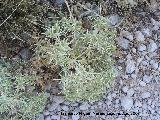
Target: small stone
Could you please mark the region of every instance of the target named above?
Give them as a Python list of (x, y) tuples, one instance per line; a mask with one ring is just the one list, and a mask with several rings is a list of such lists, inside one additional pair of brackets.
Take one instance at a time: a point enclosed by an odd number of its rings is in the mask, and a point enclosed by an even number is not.
[(132, 48), (132, 52), (135, 53), (136, 53), (137, 50), (134, 48)]
[(154, 62), (152, 65), (153, 69), (157, 70), (159, 66), (159, 63), (158, 62)]
[(149, 66), (149, 63), (146, 61), (142, 61), (142, 65), (145, 66)]
[(125, 38), (130, 41), (133, 41), (133, 36), (130, 32), (126, 31), (122, 31), (120, 35), (121, 36)]
[(77, 114), (78, 115), (72, 115), (72, 120), (79, 120), (80, 118), (81, 117)]
[(53, 103), (49, 106), (48, 110), (51, 111), (52, 111), (56, 110), (59, 105), (59, 103)]
[(60, 120), (60, 115), (52, 115), (51, 118), (53, 120)]
[(60, 107), (63, 109), (61, 110), (68, 111), (69, 109), (69, 107), (65, 105), (64, 105)]
[(124, 120), (121, 118), (117, 118), (114, 120)]
[(29, 59), (30, 55), (30, 53), (29, 49), (26, 48), (22, 49), (19, 53), (19, 54), (22, 58), (22, 59), (26, 60)]
[(122, 89), (123, 92), (126, 93), (127, 93), (128, 89), (129, 89), (128, 86), (124, 86)]
[(150, 97), (152, 95), (148, 92), (145, 92), (141, 94), (142, 99), (145, 99)]
[(132, 60), (127, 60), (126, 63), (126, 73), (130, 73), (130, 74), (134, 72), (136, 68), (135, 66), (135, 62)]
[(138, 77), (137, 76), (136, 74), (131, 74), (131, 76), (134, 80)]
[(52, 117), (48, 116), (44, 119), (47, 120), (51, 120), (51, 118)]
[(126, 97), (121, 98), (121, 106), (126, 110), (130, 110), (132, 108), (133, 104), (133, 99), (130, 97), (126, 96)]
[(117, 42), (120, 47), (124, 49), (128, 49), (129, 47), (129, 41), (127, 39), (123, 38), (118, 38)]
[(141, 42), (145, 40), (145, 38), (143, 34), (141, 33), (143, 32), (137, 31), (136, 30), (135, 35), (136, 40)]
[(43, 115), (47, 116), (51, 114), (50, 113), (48, 110), (45, 110), (43, 113)]
[(56, 102), (58, 104), (63, 103), (65, 101), (63, 97), (59, 96), (53, 96), (52, 100)]
[(38, 120), (44, 120), (44, 116), (45, 115), (41, 114), (35, 119)]
[(117, 14), (113, 15), (111, 15), (107, 16), (107, 22), (110, 24), (108, 25), (114, 26), (118, 24), (121, 20), (120, 16)]
[(65, 1), (63, 0), (56, 0), (55, 3), (57, 5), (61, 5), (65, 4)]
[(85, 103), (80, 106), (80, 110), (88, 110), (88, 109), (90, 105), (87, 103)]
[(145, 85), (146, 87), (146, 83), (144, 81), (140, 81), (140, 83), (139, 84), (144, 87)]
[(137, 107), (142, 107), (142, 103), (139, 101), (135, 101), (135, 102), (134, 106)]
[(152, 76), (145, 75), (143, 76), (143, 80), (145, 83), (149, 83), (152, 79)]
[(151, 52), (153, 52), (158, 49), (158, 48), (157, 44), (153, 41), (151, 41), (148, 47), (148, 51)]
[(127, 96), (131, 97), (131, 95), (132, 97), (134, 93), (134, 89), (132, 87), (131, 89), (127, 91)]
[(150, 37), (152, 34), (149, 28), (144, 28), (142, 32), (145, 36), (146, 37)]
[(142, 44), (138, 46), (138, 51), (143, 52), (141, 51), (145, 51), (147, 47), (143, 44)]

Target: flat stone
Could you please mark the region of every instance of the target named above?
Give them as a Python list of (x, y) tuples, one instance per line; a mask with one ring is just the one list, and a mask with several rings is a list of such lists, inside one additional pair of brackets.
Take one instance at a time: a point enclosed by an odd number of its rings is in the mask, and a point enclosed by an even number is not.
[(145, 92), (141, 94), (142, 99), (145, 99), (150, 97), (151, 96), (150, 92)]
[(139, 84), (144, 87), (145, 85), (146, 87), (146, 83), (144, 81), (140, 81), (140, 83)]
[(141, 42), (145, 40), (145, 38), (143, 34), (141, 33), (143, 32), (137, 31), (136, 30), (135, 35), (136, 40)]
[(118, 45), (122, 48), (124, 49), (128, 49), (129, 47), (129, 41), (127, 39), (123, 38), (120, 38), (120, 36), (117, 40)]
[(142, 44), (138, 46), (138, 51), (140, 51), (141, 52), (146, 50), (148, 48), (143, 44)]
[(142, 32), (143, 33), (145, 37), (150, 37), (152, 35), (152, 31), (148, 28), (144, 28)]
[(124, 86), (122, 89), (123, 92), (126, 93), (127, 93), (127, 92), (129, 88), (128, 86)]
[(152, 81), (152, 76), (144, 75), (143, 77), (143, 81), (146, 83), (150, 83), (151, 79)]
[(30, 55), (30, 52), (28, 48), (23, 48), (19, 53), (19, 54), (22, 58), (22, 59), (26, 60), (29, 59)]
[(114, 26), (118, 24), (121, 20), (120, 16), (117, 14), (113, 15), (110, 15), (106, 17), (107, 21), (109, 25)]
[(63, 105), (61, 106), (62, 110), (67, 111), (69, 110), (69, 107), (65, 105)]
[(130, 97), (134, 95), (134, 89), (132, 88), (127, 91), (127, 96), (131, 96)]
[(133, 34), (127, 31), (123, 31), (120, 33), (120, 37), (121, 36), (125, 38), (130, 41), (133, 41)]
[(135, 101), (134, 106), (137, 107), (142, 107), (142, 103), (139, 101)]
[(56, 102), (58, 104), (62, 103), (66, 100), (62, 97), (60, 96), (53, 96), (52, 100)]
[(148, 46), (148, 50), (149, 52), (153, 52), (158, 49), (158, 48), (157, 44), (153, 41), (152, 40)]
[(72, 115), (72, 120), (79, 120), (80, 118), (81, 117), (77, 114), (78, 115)]
[(60, 115), (52, 115), (51, 118), (53, 120), (61, 120), (60, 117)]
[(88, 103), (84, 103), (79, 107), (81, 111), (82, 110), (88, 110), (88, 109), (90, 105)]
[(130, 73), (130, 74), (134, 72), (136, 68), (135, 63), (135, 61), (131, 60), (127, 60), (126, 63), (126, 73)]
[(51, 114), (50, 113), (48, 110), (44, 110), (46, 111), (43, 111), (43, 115), (47, 116)]
[(127, 97), (122, 97), (121, 100), (121, 106), (126, 110), (130, 110), (132, 108), (133, 104), (133, 99), (131, 97), (125, 96)]
[(59, 105), (59, 103), (57, 103), (53, 102), (49, 107), (48, 110), (50, 111), (52, 111), (56, 110)]

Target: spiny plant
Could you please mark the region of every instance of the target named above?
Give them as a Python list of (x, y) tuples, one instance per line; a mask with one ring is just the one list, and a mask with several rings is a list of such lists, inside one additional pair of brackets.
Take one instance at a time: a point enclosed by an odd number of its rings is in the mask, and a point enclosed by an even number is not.
[(3, 59), (0, 59), (0, 113), (1, 119), (6, 120), (30, 120), (34, 118), (38, 113), (42, 111), (45, 105), (47, 97), (46, 96), (44, 93), (39, 93), (35, 91), (35, 79), (37, 78), (36, 76), (19, 73), (13, 75), (10, 71), (9, 69), (11, 69), (11, 64), (10, 64)]
[(115, 37), (116, 33), (114, 29), (109, 29), (107, 25), (106, 20), (102, 17), (93, 16), (89, 18), (92, 25), (91, 30), (87, 30), (83, 28), (81, 22), (74, 19), (61, 18), (63, 19), (59, 21), (56, 21), (54, 25), (45, 32), (46, 36), (55, 40), (51, 42), (49, 41), (42, 41), (38, 44), (37, 42), (36, 55), (39, 58), (44, 60), (48, 65), (51, 64), (59, 65), (63, 71), (60, 72), (62, 88), (62, 92), (68, 100), (73, 101), (83, 101), (87, 100), (91, 101), (95, 101), (99, 99), (105, 91), (110, 82), (114, 77), (114, 72), (113, 67), (114, 61), (111, 56), (115, 51), (116, 48), (114, 42)]

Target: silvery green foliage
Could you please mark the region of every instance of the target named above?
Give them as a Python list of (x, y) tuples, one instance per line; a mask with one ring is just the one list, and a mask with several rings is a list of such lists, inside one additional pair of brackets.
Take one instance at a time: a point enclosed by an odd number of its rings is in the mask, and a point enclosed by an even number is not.
[(36, 95), (33, 91), (29, 91), (28, 92), (27, 87), (33, 87), (34, 89), (34, 81), (36, 77), (36, 76), (23, 75), (20, 73), (16, 75), (12, 75), (8, 69), (11, 65), (3, 60), (0, 59), (0, 113), (1, 119), (8, 120), (10, 119), (15, 120), (29, 120), (34, 118), (37, 114), (43, 110), (46, 101), (46, 97), (45, 94), (41, 93), (37, 93)]
[(37, 46), (37, 50), (36, 54), (41, 58), (45, 60), (47, 64), (55, 64), (61, 66), (62, 70), (60, 74), (61, 78), (61, 81), (63, 88), (62, 92), (65, 94), (66, 99), (73, 101), (78, 101), (85, 100), (94, 101), (99, 99), (105, 91), (111, 80), (113, 80), (114, 76), (113, 66), (114, 62), (111, 56), (116, 48), (114, 44), (114, 41), (116, 33), (113, 29), (109, 30), (106, 21), (103, 17), (94, 17), (90, 18), (92, 23), (92, 30), (86, 30), (82, 27), (81, 22), (79, 22), (74, 19), (68, 19), (64, 18), (60, 21), (57, 21), (51, 28), (46, 31), (46, 36), (55, 40), (55, 43), (46, 42), (48, 44), (41, 44)]

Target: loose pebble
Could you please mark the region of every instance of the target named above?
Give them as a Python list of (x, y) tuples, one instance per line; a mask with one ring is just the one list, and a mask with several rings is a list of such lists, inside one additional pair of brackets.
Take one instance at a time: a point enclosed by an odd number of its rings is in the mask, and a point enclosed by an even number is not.
[(130, 110), (133, 105), (133, 99), (130, 97), (126, 96), (126, 97), (121, 98), (121, 106), (126, 110)]
[(145, 92), (141, 94), (142, 99), (145, 99), (150, 97), (152, 95), (148, 92)]

